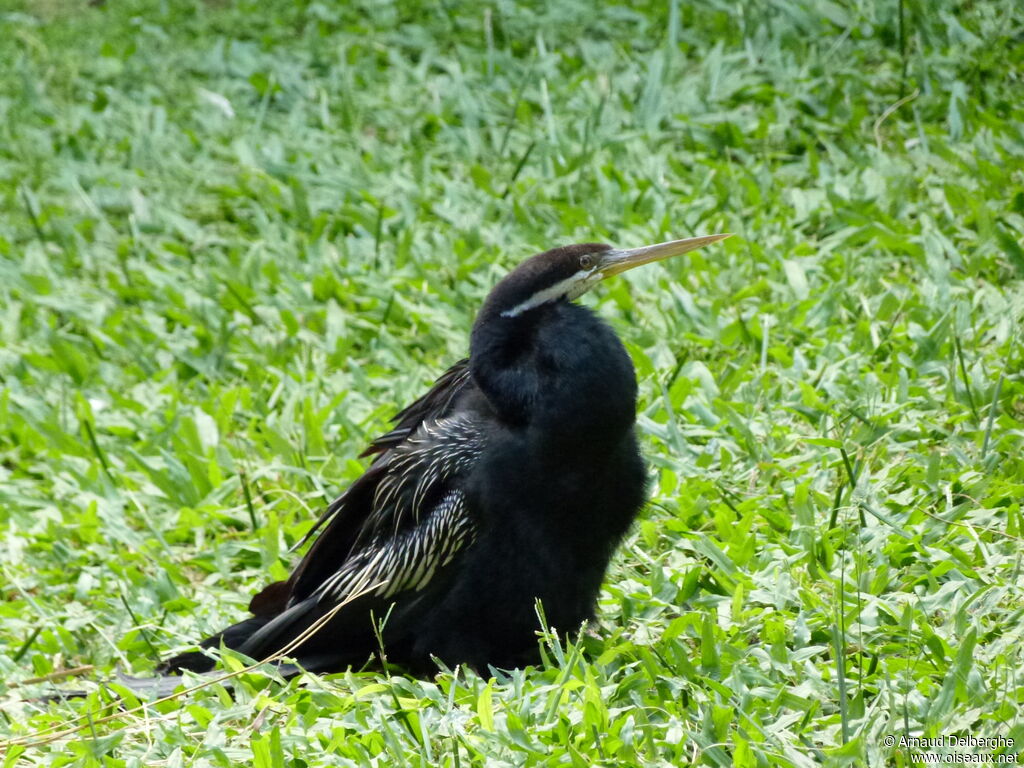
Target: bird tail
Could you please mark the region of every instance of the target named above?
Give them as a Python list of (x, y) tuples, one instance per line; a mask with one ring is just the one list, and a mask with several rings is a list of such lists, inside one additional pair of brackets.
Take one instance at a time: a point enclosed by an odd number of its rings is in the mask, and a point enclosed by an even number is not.
[[(247, 641), (259, 630), (272, 621), (272, 616), (255, 616), (233, 625), (220, 632), (201, 641), (198, 646), (202, 649), (215, 649), (223, 646), (230, 649), (243, 652)], [(211, 671), (215, 666), (216, 658), (205, 652), (200, 650), (181, 653), (163, 661), (155, 671), (160, 675), (175, 675), (185, 671), (204, 673)]]
[[(249, 618), (233, 625), (203, 640), (198, 644), (201, 650), (183, 652), (160, 662), (153, 677), (133, 677), (118, 671), (116, 682), (129, 689), (139, 697), (147, 699), (162, 698), (170, 695), (183, 686), (189, 686), (181, 678), (182, 672), (196, 673), (204, 681), (212, 681), (221, 678), (221, 673), (214, 671), (217, 659), (205, 649), (226, 648), (243, 653), (259, 661), (270, 656), (279, 649), (270, 649), (266, 640), (276, 640), (280, 634), (270, 627), (279, 616), (263, 615)], [(277, 663), (277, 672), (286, 678), (294, 676), (302, 670), (294, 664)]]
[[(283, 651), (302, 668), (314, 672), (336, 671), (350, 664), (363, 664), (373, 646), (372, 624), (352, 626), (339, 617), (330, 619), (326, 625), (313, 627), (331, 611), (332, 606), (320, 604), (316, 597), (310, 597), (286, 608), (276, 615), (256, 615), (199, 642), (200, 650), (182, 653), (164, 661), (156, 670), (159, 675), (173, 675), (188, 671), (202, 674), (212, 670), (216, 663), (215, 657), (201, 649), (215, 649), (222, 646), (259, 661), (267, 660)], [(290, 665), (277, 664), (279, 670)]]
[[(181, 653), (165, 660), (157, 666), (153, 677), (133, 677), (118, 670), (115, 682), (144, 699), (164, 698), (182, 687), (223, 679), (223, 674), (215, 671), (216, 655), (208, 653), (209, 649), (227, 648), (259, 661), (269, 659), (284, 649), (326, 612), (313, 598), (288, 608), (276, 615), (259, 615), (246, 619), (202, 640), (198, 650)], [(273, 669), (283, 678), (291, 678), (306, 670), (314, 672), (337, 671), (340, 649), (345, 648), (344, 633), (325, 631), (287, 653), (298, 663), (274, 662)], [(39, 703), (87, 696), (87, 690), (60, 691), (30, 700)], [(352, 650), (350, 662), (356, 664), (364, 660), (355, 648), (365, 648), (365, 642), (358, 642)], [(181, 679), (182, 672), (195, 673), (201, 679), (194, 682)]]

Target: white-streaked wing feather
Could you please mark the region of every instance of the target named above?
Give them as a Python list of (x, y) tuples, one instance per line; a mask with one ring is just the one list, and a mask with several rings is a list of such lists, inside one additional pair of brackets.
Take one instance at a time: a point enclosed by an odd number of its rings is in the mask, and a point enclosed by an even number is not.
[(475, 533), (473, 521), (467, 514), (462, 491), (452, 490), (427, 513), (420, 517), (418, 525), (384, 539), (377, 539), (347, 560), (343, 566), (316, 590), (319, 601), (335, 603), (370, 587), (368, 594), (384, 597), (389, 597), (407, 590), (422, 590), (439, 570), (449, 564), (458, 552), (472, 540)]

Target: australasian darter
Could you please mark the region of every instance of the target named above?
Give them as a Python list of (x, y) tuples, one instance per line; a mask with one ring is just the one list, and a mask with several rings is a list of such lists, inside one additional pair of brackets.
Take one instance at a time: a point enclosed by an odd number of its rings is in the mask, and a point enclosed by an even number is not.
[(492, 290), (474, 322), (469, 357), (450, 367), (426, 394), (397, 415), (393, 429), (375, 440), (364, 454), (376, 455), (366, 472), (329, 506), (317, 525), (318, 535), (287, 581), (272, 583), (250, 601), (251, 617), (201, 642), (201, 650), (179, 654), (161, 664), (161, 674), (210, 670), (216, 662), (208, 650), (223, 645), (258, 660), (273, 656), (320, 622), (324, 625), (286, 654), (307, 671), (328, 672), (360, 667), (383, 646), (388, 661), (420, 674), (437, 668), (432, 656), (451, 666), (464, 662), (481, 670), (519, 666), (537, 658), (538, 600), (550, 625), (571, 634), (592, 616), (600, 585), (614, 549), (640, 510), (645, 494), (645, 470), (634, 433), (637, 387), (632, 361), (610, 327), (574, 300), (606, 277), (721, 240), (729, 235), (709, 235), (623, 251), (601, 244), (570, 245), (535, 255), (518, 266)]

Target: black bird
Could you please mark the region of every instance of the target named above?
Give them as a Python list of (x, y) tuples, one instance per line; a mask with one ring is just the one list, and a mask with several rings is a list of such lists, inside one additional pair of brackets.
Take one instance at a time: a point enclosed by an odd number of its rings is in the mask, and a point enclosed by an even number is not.
[[(287, 655), (309, 671), (330, 672), (363, 665), (382, 644), (388, 661), (418, 673), (436, 669), (432, 656), (449, 665), (512, 667), (531, 662), (537, 655), (537, 598), (551, 626), (572, 633), (591, 617), (608, 561), (644, 502), (645, 471), (634, 433), (637, 386), (631, 359), (610, 327), (574, 300), (606, 277), (729, 237), (720, 233), (623, 251), (601, 244), (579, 244), (547, 251), (524, 261), (491, 291), (473, 325), (469, 355), (442, 375), (429, 392), (397, 415), (393, 429), (374, 441), (364, 455), (376, 455), (366, 472), (328, 508), (313, 530), (323, 528), (288, 580), (271, 584), (251, 600), (251, 617), (199, 643), (202, 648), (228, 647), (261, 661), (291, 645)], [(202, 650), (175, 655), (160, 666), (161, 673), (211, 670), (215, 660)], [(323, 626), (296, 645), (296, 640), (319, 621)]]

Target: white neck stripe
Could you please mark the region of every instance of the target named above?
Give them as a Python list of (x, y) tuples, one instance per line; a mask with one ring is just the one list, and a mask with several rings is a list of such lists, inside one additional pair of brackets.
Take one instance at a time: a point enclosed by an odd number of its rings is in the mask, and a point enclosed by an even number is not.
[(563, 297), (576, 298), (572, 290), (586, 284), (586, 279), (590, 272), (581, 270), (571, 276), (532, 295), (528, 299), (514, 307), (501, 313), (502, 317), (512, 318), (516, 317), (524, 312)]

